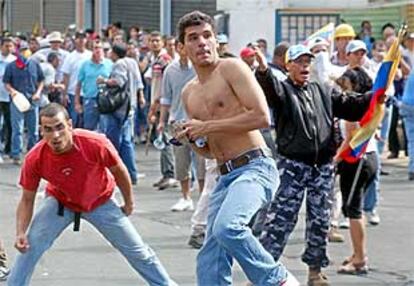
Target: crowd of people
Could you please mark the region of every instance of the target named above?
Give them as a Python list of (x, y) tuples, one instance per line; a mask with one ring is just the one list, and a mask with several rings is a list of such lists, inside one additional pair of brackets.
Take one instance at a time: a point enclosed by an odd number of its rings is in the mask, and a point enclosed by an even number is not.
[[(337, 273), (364, 274), (368, 272), (365, 224), (379, 225), (378, 201), (381, 176), (390, 173), (381, 166), (382, 154), (388, 144), (388, 159), (409, 156), (408, 179), (414, 182), (414, 33), (407, 33), (401, 46), (403, 56), (394, 81), (379, 101), (385, 105), (385, 114), (363, 157), (354, 163), (345, 162), (339, 155), (349, 142), (360, 120), (368, 109), (379, 68), (396, 37), (396, 28), (389, 22), (382, 27), (382, 39), (373, 39), (371, 24), (367, 21), (361, 22), (361, 31), (357, 34), (351, 25), (344, 23), (336, 26), (333, 43), (319, 36), (303, 44), (277, 43), (272, 56), (268, 51), (266, 39), (253, 39), (236, 56), (230, 52), (227, 34), (216, 35), (214, 22), (208, 15), (195, 11), (180, 18), (176, 36), (164, 35), (157, 31), (145, 32), (135, 25), (124, 32), (119, 22), (101, 33), (79, 30), (64, 36), (56, 30), (40, 37), (30, 35), (4, 35), (1, 39), (0, 76), (0, 162), (22, 166), (20, 182), (23, 192), (18, 206), (16, 248), (20, 251), (10, 272), (5, 250), (0, 240), (0, 280), (8, 278), (9, 285), (28, 285), (37, 262), (63, 230), (73, 221), (78, 231), (81, 218), (91, 222), (126, 258), (131, 265), (150, 285), (175, 285), (150, 247), (145, 244), (127, 217), (134, 209), (132, 187), (145, 175), (139, 172), (135, 150), (150, 142), (159, 150), (161, 178), (153, 185), (157, 190), (181, 187), (181, 195), (170, 211), (193, 211), (189, 245), (200, 250), (197, 260), (197, 285), (230, 285), (232, 259), (236, 259), (252, 285), (300, 285), (279, 260), (297, 221), (302, 202), (306, 200), (306, 245), (301, 259), (308, 267), (308, 285), (329, 285), (329, 280), (322, 270), (329, 262), (326, 243), (345, 241), (338, 228), (349, 228), (352, 245), (350, 256), (345, 258)], [(99, 98), (104, 93), (128, 94), (115, 110), (102, 112)], [(32, 219), (35, 196), (41, 178), (48, 180), (47, 197)], [(115, 185), (120, 189), (124, 202), (120, 210), (111, 198)], [(23, 95), (31, 105), (27, 110), (21, 110), (17, 99)], [(195, 207), (190, 193), (197, 188), (201, 195)], [(400, 121), (405, 137), (399, 136)]]

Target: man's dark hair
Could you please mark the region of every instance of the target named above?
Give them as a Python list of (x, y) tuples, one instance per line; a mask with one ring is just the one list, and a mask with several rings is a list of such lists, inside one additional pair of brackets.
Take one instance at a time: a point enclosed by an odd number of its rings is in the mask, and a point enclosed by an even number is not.
[(290, 45), (288, 42), (281, 42), (274, 48), (273, 57), (285, 57), (285, 55)]
[(119, 58), (123, 58), (125, 57), (127, 52), (127, 48), (125, 44), (121, 43), (119, 44), (117, 44), (113, 45), (112, 50), (112, 52), (116, 54)]
[(118, 21), (116, 23), (115, 21), (112, 25), (118, 29), (122, 29), (122, 22)]
[(349, 80), (352, 86), (352, 90), (357, 93), (363, 94), (367, 92), (371, 91), (373, 84), (372, 80), (366, 72), (360, 67), (356, 67), (352, 69), (348, 69), (338, 80), (347, 79)]
[(48, 54), (47, 58), (47, 62), (52, 63), (54, 60), (59, 58), (59, 56), (57, 52), (52, 52)]
[(361, 23), (361, 28), (363, 28), (365, 24), (367, 24), (371, 25), (370, 21), (366, 20), (363, 20)]
[(373, 44), (372, 49), (375, 50), (379, 47), (378, 46), (384, 45), (384, 46), (386, 45), (384, 41), (382, 40), (376, 40)]
[(39, 117), (41, 121), (42, 117), (47, 117), (49, 118), (57, 116), (60, 113), (62, 113), (67, 121), (68, 120), (71, 119), (70, 118), (68, 113), (65, 107), (57, 103), (50, 103), (41, 109), (39, 116)]
[(265, 39), (261, 38), (256, 41), (258, 43), (263, 43), (266, 48), (267, 48), (267, 41)]
[(5, 37), (1, 38), (1, 45), (3, 45), (5, 43), (9, 42), (13, 42), (14, 43), (13, 39), (10, 37)]
[(381, 32), (385, 32), (383, 31), (387, 28), (393, 28), (391, 29), (395, 30), (395, 26), (391, 23), (390, 22), (386, 23), (386, 24), (382, 26), (381, 31)]
[(203, 24), (204, 23), (209, 24), (212, 28), (212, 29), (215, 33), (215, 24), (213, 18), (208, 15), (197, 10), (184, 15), (184, 16), (179, 19), (177, 26), (177, 30), (178, 40), (182, 43), (184, 44), (185, 32), (186, 28), (194, 26), (198, 26)]
[(162, 39), (162, 34), (158, 31), (152, 31), (150, 34), (150, 38), (155, 37), (161, 37)]

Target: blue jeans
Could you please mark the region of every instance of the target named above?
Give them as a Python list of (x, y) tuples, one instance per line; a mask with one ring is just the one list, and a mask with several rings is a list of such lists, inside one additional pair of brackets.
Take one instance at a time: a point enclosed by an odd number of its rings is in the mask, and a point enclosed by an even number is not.
[(367, 187), (364, 197), (364, 203), (363, 210), (366, 212), (374, 212), (378, 204), (379, 196), (380, 175), (381, 169), (381, 159), (378, 152), (379, 151), (375, 152), (376, 156), (376, 159), (378, 163), (378, 167), (375, 176), (373, 180)]
[(116, 148), (123, 162), (126, 166), (128, 170), (132, 182), (134, 185), (137, 181), (137, 169), (135, 161), (135, 153), (133, 140), (132, 121), (132, 115), (125, 120), (124, 119), (124, 115), (119, 115), (115, 112), (114, 114), (103, 115), (105, 123), (105, 129), (104, 133)]
[(82, 128), (82, 126), (80, 124), (82, 120), (80, 120), (80, 115), (76, 112), (75, 107), (75, 95), (71, 94), (68, 94), (69, 102), (68, 100), (67, 110), (72, 121), (73, 126), (77, 128)]
[(10, 103), (10, 111), (12, 131), (11, 157), (16, 159), (20, 157), (23, 147), (23, 142), (24, 126), (26, 122), (28, 133), (28, 143), (27, 150), (30, 150), (37, 142), (39, 138), (38, 130), (39, 120), (39, 107), (32, 104), (31, 108), (26, 112), (23, 113), (18, 110), (14, 103)]
[(407, 147), (408, 151), (409, 159), (408, 171), (411, 173), (414, 173), (414, 107), (412, 107), (408, 110), (409, 109), (405, 110), (403, 105), (400, 109), (400, 114), (402, 117), (404, 122), (406, 135), (407, 139)]
[(391, 123), (392, 113), (392, 108), (391, 106), (387, 106), (385, 110), (383, 119), (382, 119), (380, 132), (380, 136), (382, 140), (383, 141), (378, 141), (378, 145), (377, 143), (378, 149), (378, 153), (381, 154), (382, 154), (384, 149), (385, 143), (387, 140)]
[(275, 261), (254, 236), (248, 224), (256, 212), (264, 205), (272, 199), (279, 182), (277, 170), (273, 159), (261, 157), (253, 160), (248, 164), (220, 177), (215, 190), (210, 194), (208, 212), (207, 232), (204, 244), (197, 257), (197, 278), (199, 286), (232, 285), (231, 270), (233, 258), (237, 260), (250, 281), (255, 285), (279, 285), (286, 277), (287, 271), (283, 265)]
[(103, 130), (102, 125), (100, 121), (100, 113), (98, 109), (97, 103), (97, 99), (95, 98), (83, 98), (83, 128), (90, 130), (97, 131), (99, 127), (99, 130)]
[[(151, 285), (176, 285), (169, 277), (166, 271), (152, 249), (142, 241), (142, 239), (130, 221), (113, 201), (109, 201), (90, 212), (82, 213), (82, 218), (86, 220), (90, 223), (116, 248), (117, 248), (135, 270)], [(36, 214), (31, 224), (28, 234), (28, 238), (30, 246), (27, 252), (18, 254), (8, 279), (8, 286), (23, 286), (30, 285), (30, 280), (38, 261), (41, 257), (51, 246), (57, 238), (74, 220), (74, 213), (65, 207), (64, 216), (57, 216), (58, 202), (54, 197), (49, 196), (44, 200), (42, 205)]]

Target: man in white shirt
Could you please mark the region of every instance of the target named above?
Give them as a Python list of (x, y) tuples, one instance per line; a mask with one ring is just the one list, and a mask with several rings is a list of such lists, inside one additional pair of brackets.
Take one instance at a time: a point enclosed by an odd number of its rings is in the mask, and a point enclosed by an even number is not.
[(90, 59), (92, 55), (91, 51), (86, 49), (86, 34), (82, 31), (78, 31), (75, 35), (75, 50), (66, 57), (61, 69), (63, 73), (63, 83), (65, 86), (65, 91), (64, 102), (67, 108), (69, 114), (73, 122), (74, 126), (79, 126), (79, 117), (74, 107), (75, 97), (75, 93), (78, 75), (81, 66), (85, 60)]

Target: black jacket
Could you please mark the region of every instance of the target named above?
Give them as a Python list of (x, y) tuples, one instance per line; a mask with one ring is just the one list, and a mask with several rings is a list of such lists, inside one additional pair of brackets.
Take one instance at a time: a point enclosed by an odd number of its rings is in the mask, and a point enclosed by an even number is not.
[(369, 94), (358, 96), (338, 92), (334, 90), (329, 95), (317, 82), (311, 82), (304, 86), (298, 86), (289, 78), (282, 82), (273, 76), (269, 68), (264, 72), (256, 71), (256, 78), (263, 89), (269, 105), (274, 111), (277, 139), (278, 152), (289, 159), (303, 162), (309, 165), (321, 165), (330, 162), (336, 151), (336, 145), (334, 141), (334, 117), (340, 118), (350, 121), (359, 121), (368, 108), (371, 96)]

